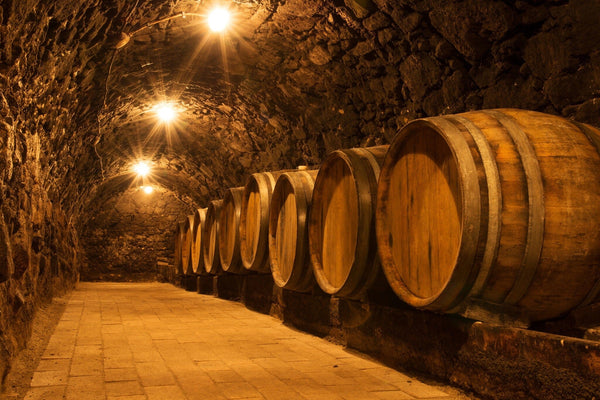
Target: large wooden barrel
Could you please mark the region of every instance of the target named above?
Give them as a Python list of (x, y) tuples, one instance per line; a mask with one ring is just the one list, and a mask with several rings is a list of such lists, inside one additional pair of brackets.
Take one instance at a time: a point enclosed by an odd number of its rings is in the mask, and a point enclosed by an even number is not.
[(181, 245), (181, 261), (182, 271), (184, 275), (191, 275), (193, 271), (192, 272), (191, 257), (191, 252), (193, 233), (193, 215), (188, 215), (184, 222)]
[(175, 233), (175, 240), (174, 267), (175, 273), (179, 275), (183, 274), (182, 264), (181, 260), (182, 248), (182, 242), (185, 222), (177, 222)]
[(200, 208), (195, 211), (193, 219), (193, 232), (191, 248), (191, 266), (194, 274), (200, 274), (204, 272), (204, 268), (202, 252), (202, 241), (204, 230), (207, 208)]
[(318, 284), (324, 292), (343, 297), (353, 298), (360, 297), (374, 282), (379, 271), (379, 266), (375, 233), (375, 205), (379, 172), (389, 146), (376, 146), (368, 148), (358, 148), (335, 151), (329, 155), (322, 165), (315, 181), (309, 223), (309, 251), (314, 274)]
[(445, 312), (458, 312), (476, 319), (494, 318), (494, 314), (504, 314), (526, 323), (561, 316), (590, 297), (600, 278), (600, 162), (597, 129), (558, 117), (535, 112), (510, 109), (496, 109), (417, 120), (406, 125), (395, 138), (382, 167), (377, 195), (376, 228), (379, 252), (383, 268), (391, 287), (406, 302), (416, 307)]
[(244, 188), (240, 218), (240, 253), (243, 266), (249, 270), (264, 273), (270, 273), (270, 266), (268, 248), (269, 207), (270, 207), (272, 193), (278, 177), (287, 171), (281, 171), (255, 173), (250, 175)]
[(317, 170), (300, 171), (284, 173), (278, 179), (273, 192), (271, 202), (269, 224), (269, 245), (271, 268), (274, 281), (279, 287), (302, 292), (310, 291), (315, 283), (312, 271), (308, 263), (308, 239), (307, 220), (313, 191), (314, 181), (318, 172)]
[(244, 187), (228, 188), (224, 197), (220, 216), (219, 227), (220, 231), (218, 237), (219, 255), (223, 271), (237, 274), (246, 273), (247, 271), (241, 263), (240, 252), (239, 225), (243, 193)]
[(219, 227), (220, 213), (223, 201), (224, 200), (214, 200), (209, 202), (205, 218), (205, 225), (202, 243), (202, 254), (205, 271), (210, 274), (217, 274), (221, 271), (218, 245)]

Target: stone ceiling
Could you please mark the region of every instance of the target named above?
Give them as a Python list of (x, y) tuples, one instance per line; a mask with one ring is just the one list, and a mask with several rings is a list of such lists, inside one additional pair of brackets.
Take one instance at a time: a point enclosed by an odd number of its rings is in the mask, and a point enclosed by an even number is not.
[[(150, 160), (156, 172), (151, 179), (190, 204), (202, 204), (221, 195), (227, 187), (242, 185), (248, 173), (320, 163), (327, 152), (338, 148), (386, 143), (405, 122), (416, 117), (491, 107), (510, 106), (561, 114), (594, 123), (599, 107), (600, 85), (598, 31), (592, 29), (600, 7), (587, 0), (541, 2), (534, 0), (517, 2), (461, 0), (450, 1), (324, 0), (239, 0), (225, 3), (235, 17), (230, 29), (222, 35), (209, 32), (204, 16), (216, 3), (202, 0), (3, 0), (2, 5), (1, 113), (4, 121), (1, 147), (8, 152), (2, 160), (3, 180), (7, 184), (36, 175), (52, 200), (78, 219), (95, 210), (95, 203), (140, 183), (130, 171), (135, 160)], [(152, 108), (160, 101), (172, 101), (180, 110), (177, 122), (167, 126), (158, 122)]]

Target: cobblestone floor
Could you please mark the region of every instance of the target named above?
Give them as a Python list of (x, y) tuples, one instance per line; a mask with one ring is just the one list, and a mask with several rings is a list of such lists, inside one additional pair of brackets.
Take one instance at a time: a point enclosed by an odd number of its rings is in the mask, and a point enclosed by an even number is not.
[(26, 400), (70, 399), (75, 400), (99, 399), (108, 400), (251, 399), (357, 399), (435, 399), (444, 400), (467, 399), (455, 390), (444, 386), (433, 386), (344, 350), (341, 346), (287, 327), (275, 318), (248, 310), (242, 304), (185, 291), (168, 284), (152, 283), (81, 283), (74, 292), (34, 374)]

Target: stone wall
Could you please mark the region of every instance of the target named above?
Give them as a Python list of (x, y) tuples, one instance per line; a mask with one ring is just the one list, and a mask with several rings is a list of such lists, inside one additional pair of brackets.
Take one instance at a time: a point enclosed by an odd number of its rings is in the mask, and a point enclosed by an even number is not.
[[(207, 34), (198, 18), (177, 18), (145, 28), (149, 22), (184, 11), (202, 13), (207, 2), (192, 0), (71, 0), (67, 1), (5, 0), (0, 3), (0, 349), (0, 375), (27, 338), (28, 325), (37, 304), (57, 291), (71, 287), (78, 278), (80, 260), (85, 260), (86, 270), (121, 275), (168, 251), (169, 237), (153, 240), (152, 249), (143, 246), (152, 236), (174, 231), (174, 220), (184, 218), (192, 209), (221, 196), (227, 187), (240, 186), (251, 172), (319, 164), (328, 152), (339, 148), (389, 143), (400, 126), (413, 118), (495, 107), (514, 107), (537, 110), (600, 126), (600, 29), (600, 3), (594, 0), (508, 1), (449, 0), (285, 0), (239, 1), (231, 4), (238, 17), (234, 32), (223, 39)], [(126, 172), (135, 158), (148, 158), (162, 171), (155, 181), (174, 196), (164, 199), (166, 215), (137, 204), (121, 185), (105, 184)], [(152, 103), (168, 96), (184, 108), (177, 125), (165, 130), (148, 117)], [(124, 47), (115, 46), (124, 33), (139, 31)], [(113, 206), (121, 207), (133, 224), (118, 218)], [(125, 243), (128, 251), (117, 254), (117, 243)], [(90, 205), (93, 199), (102, 199), (102, 208)]]
[(192, 214), (194, 210), (177, 198), (169, 191), (158, 189), (148, 195), (140, 188), (132, 188), (118, 196), (110, 198), (105, 204), (99, 205), (81, 233), (81, 238), (85, 255), (82, 265), (82, 280), (144, 281), (157, 279), (157, 271), (156, 262), (158, 257), (173, 259), (174, 249), (174, 227), (182, 216)]

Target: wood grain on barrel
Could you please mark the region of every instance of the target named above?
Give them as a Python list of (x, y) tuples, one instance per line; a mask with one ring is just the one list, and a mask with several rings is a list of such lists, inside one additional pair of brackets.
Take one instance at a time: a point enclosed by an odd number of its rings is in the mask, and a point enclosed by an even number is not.
[(379, 265), (377, 260), (374, 230), (374, 209), (379, 168), (384, 158), (388, 146), (376, 146), (368, 148), (359, 148), (340, 150), (331, 153), (322, 165), (316, 180), (313, 195), (309, 225), (309, 236), (311, 261), (318, 284), (325, 292), (343, 297), (358, 298), (371, 287), (378, 273)]
[(188, 215), (184, 223), (184, 228), (182, 237), (181, 256), (181, 261), (183, 274), (188, 275), (192, 274), (191, 261), (191, 248), (193, 232), (193, 215)]
[(253, 261), (255, 257), (258, 245), (259, 239), (261, 219), (261, 202), (260, 195), (256, 183), (254, 183), (250, 186), (250, 190), (248, 195), (246, 213), (245, 211), (244, 225), (240, 224), (244, 232), (243, 239), (243, 246), (242, 259)]
[(297, 206), (294, 191), (288, 181), (283, 186), (282, 191), (283, 203), (280, 208), (278, 214), (277, 230), (275, 239), (276, 243), (276, 251), (281, 279), (286, 282), (289, 280), (293, 270), (296, 253), (296, 249), (298, 238), (298, 223)]
[[(382, 263), (390, 284), (399, 296), (414, 306), (449, 312), (460, 312), (475, 319), (482, 308), (518, 313), (519, 317), (534, 321), (557, 317), (595, 298), (600, 287), (600, 231), (596, 228), (600, 215), (600, 176), (599, 131), (593, 127), (573, 123), (563, 118), (534, 112), (509, 109), (497, 109), (413, 121), (403, 128), (394, 142), (383, 166), (378, 193), (377, 236)], [(473, 178), (477, 181), (476, 202), (465, 184)], [(468, 151), (459, 150), (466, 143)]]
[(219, 225), (220, 213), (223, 201), (224, 200), (213, 200), (208, 204), (205, 220), (205, 225), (202, 243), (202, 253), (205, 271), (211, 274), (216, 274), (221, 271), (220, 264), (220, 260), (218, 247)]
[(191, 263), (193, 272), (199, 274), (203, 272), (204, 268), (202, 252), (202, 241), (206, 214), (207, 208), (201, 208), (196, 210), (194, 214), (193, 227), (193, 232), (191, 252)]
[(183, 274), (181, 259), (182, 242), (185, 222), (180, 222), (176, 224), (175, 239), (175, 245), (174, 264), (174, 268), (177, 274)]
[(312, 270), (307, 262), (308, 241), (307, 228), (307, 219), (311, 201), (315, 178), (317, 174), (317, 170), (309, 170), (284, 173), (278, 179), (272, 194), (269, 222), (269, 247), (272, 273), (275, 283), (280, 287), (297, 291), (310, 291), (314, 283)]
[(218, 237), (218, 243), (221, 266), (224, 271), (234, 273), (242, 273), (247, 272), (241, 263), (240, 255), (239, 234), (239, 224), (244, 187), (238, 187), (228, 189), (223, 200), (219, 224), (220, 230)]
[(269, 211), (272, 193), (277, 179), (280, 175), (287, 171), (276, 171), (272, 172), (265, 172), (252, 174), (248, 179), (244, 190), (240, 220), (240, 252), (243, 265), (246, 269), (263, 273), (270, 273), (270, 268), (268, 246)]
[[(439, 292), (445, 285), (453, 269), (461, 237), (461, 217), (460, 202), (461, 192), (456, 164), (452, 153), (440, 136), (431, 132), (407, 137), (399, 154), (399, 162), (394, 166), (391, 179), (396, 183), (390, 187), (390, 197), (394, 199), (397, 206), (393, 207), (389, 216), (392, 221), (404, 221), (391, 226), (391, 238), (396, 245), (393, 252), (394, 262), (402, 266), (402, 274), (409, 290), (419, 297), (429, 297)], [(413, 238), (406, 242), (403, 238)]]

